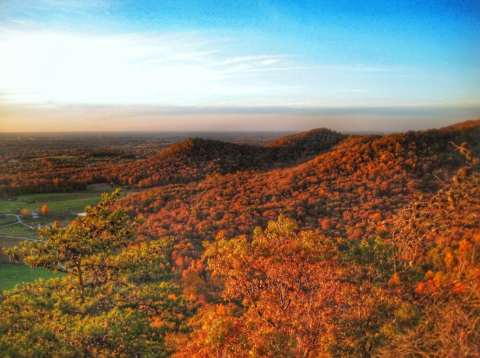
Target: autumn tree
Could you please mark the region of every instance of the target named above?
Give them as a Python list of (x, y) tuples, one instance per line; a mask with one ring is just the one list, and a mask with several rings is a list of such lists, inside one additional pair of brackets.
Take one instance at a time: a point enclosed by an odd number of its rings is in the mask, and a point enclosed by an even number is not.
[(332, 328), (329, 322), (338, 312), (337, 300), (342, 288), (337, 278), (337, 265), (335, 259), (339, 253), (332, 241), (311, 232), (297, 232), (297, 226), (293, 220), (280, 217), (277, 222), (270, 222), (266, 230), (256, 229), (251, 242), (244, 236), (229, 240), (220, 235), (214, 243), (207, 244), (205, 255), (209, 268), (214, 274), (224, 277), (225, 283), (223, 298), (234, 305), (239, 316), (224, 314), (233, 308), (215, 308), (215, 312), (208, 313), (205, 319), (206, 323), (195, 334), (196, 339), (178, 356), (187, 356), (196, 351), (198, 357), (217, 356), (237, 357), (249, 350), (256, 356), (308, 357), (320, 352), (325, 348), (332, 333)]
[(138, 241), (136, 237), (136, 223), (132, 222), (125, 211), (111, 208), (118, 194), (117, 190), (111, 195), (104, 195), (98, 206), (87, 209), (87, 217), (79, 217), (66, 228), (54, 227), (41, 230), (40, 242), (23, 242), (20, 248), (5, 250), (8, 255), (17, 260), (21, 259), (32, 267), (41, 267), (65, 273), (62, 278), (30, 284), (5, 292), (0, 299), (0, 313), (2, 320), (0, 331), (0, 349), (6, 356), (43, 357), (51, 356), (68, 357), (116, 356), (121, 357), (166, 357), (169, 352), (164, 343), (166, 334), (179, 330), (186, 314), (186, 306), (176, 286), (167, 282), (169, 267), (166, 257), (171, 245), (170, 239), (153, 242)]
[(47, 206), (46, 204), (42, 206), (41, 211), (42, 215), (46, 216), (47, 215), (50, 213), (50, 207), (49, 209), (48, 204)]

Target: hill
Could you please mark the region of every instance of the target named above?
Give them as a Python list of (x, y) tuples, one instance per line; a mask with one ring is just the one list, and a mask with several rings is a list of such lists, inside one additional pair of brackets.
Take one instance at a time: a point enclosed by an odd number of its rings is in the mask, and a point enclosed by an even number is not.
[(295, 153), (301, 152), (305, 155), (319, 154), (321, 150), (326, 150), (346, 138), (347, 136), (337, 132), (324, 128), (320, 128), (284, 137), (267, 144), (266, 147), (273, 148), (283, 148)]
[(128, 181), (142, 188), (189, 182), (204, 179), (207, 175), (216, 174), (224, 175), (230, 173), (249, 171), (265, 171), (280, 167), (290, 166), (306, 160), (330, 148), (346, 137), (339, 133), (324, 129), (320, 129), (296, 135), (283, 142), (274, 142), (262, 147), (250, 145), (243, 145), (213, 140), (198, 138), (191, 138), (166, 149), (153, 158), (116, 168), (111, 173), (117, 176), (110, 179), (116, 183), (125, 184), (124, 173), (136, 173)]
[(207, 175), (216, 174), (223, 175), (240, 171), (263, 171), (275, 168), (288, 166), (311, 158), (313, 154), (318, 154), (342, 140), (346, 136), (327, 130), (322, 130), (313, 135), (298, 135), (294, 144), (284, 145), (273, 145), (264, 147), (229, 143), (216, 140), (197, 138), (190, 138), (168, 148), (151, 158), (125, 164), (100, 166), (81, 171), (75, 172), (68, 178), (70, 182), (80, 182), (86, 184), (100, 183), (105, 182), (120, 185), (132, 185), (143, 188), (190, 182), (205, 179)]
[(127, 168), (158, 174), (159, 185), (115, 201), (120, 192), (104, 195), (100, 204), (66, 227), (43, 228), (41, 240), (6, 252), (33, 265), (66, 271), (66, 278), (29, 284), (0, 296), (0, 313), (6, 320), (0, 331), (0, 350), (17, 357), (28, 351), (39, 357), (58, 351), (67, 356), (77, 355), (76, 347), (85, 347), (77, 356), (116, 354), (155, 356), (182, 358), (227, 356), (232, 357), (409, 357), (414, 356), (477, 357), (479, 351), (480, 225), (477, 219), (480, 206), (479, 120), (434, 130), (378, 136), (341, 136), (323, 129), (279, 140), (266, 147), (244, 146), (193, 138), (174, 146), (145, 161), (114, 169), (113, 178)]
[(8, 196), (25, 194), (80, 190), (85, 190), (89, 184), (107, 183), (114, 185), (134, 186), (140, 188), (145, 188), (203, 180), (208, 175), (234, 173), (238, 171), (261, 171), (290, 166), (306, 161), (328, 149), (346, 137), (342, 134), (322, 129), (297, 135), (283, 143), (273, 143), (264, 147), (251, 145), (230, 143), (216, 140), (197, 138), (190, 138), (167, 148), (147, 159), (118, 164), (111, 161), (98, 161), (93, 165), (89, 164), (84, 167), (78, 162), (67, 165), (48, 166), (44, 168), (32, 168), (12, 167), (11, 172), (0, 176), (0, 192)]
[[(324, 153), (307, 162), (268, 170), (222, 174), (217, 171), (207, 175), (205, 179), (195, 183), (156, 188), (129, 197), (122, 203), (134, 212), (146, 216), (147, 220), (143, 227), (145, 235), (152, 238), (170, 235), (196, 241), (199, 245), (202, 240), (213, 239), (221, 230), (231, 235), (248, 233), (257, 225), (264, 226), (270, 220), (281, 214), (296, 219), (302, 228), (317, 230), (333, 237), (353, 238), (368, 235), (372, 221), (380, 223), (392, 217), (396, 210), (414, 197), (437, 190), (441, 180), (445, 181), (464, 163), (464, 159), (450, 142), (459, 143), (467, 142), (473, 148), (477, 148), (480, 136), (480, 126), (479, 122), (465, 130), (456, 127), (384, 136), (354, 136), (348, 137)], [(298, 136), (278, 142), (273, 145), (287, 146), (303, 136)]]

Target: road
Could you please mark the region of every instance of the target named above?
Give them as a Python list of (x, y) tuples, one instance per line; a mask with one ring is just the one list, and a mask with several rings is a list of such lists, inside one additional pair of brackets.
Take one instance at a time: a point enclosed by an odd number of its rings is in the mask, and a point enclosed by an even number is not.
[[(30, 228), (30, 226), (22, 222), (20, 215), (14, 214), (7, 214), (4, 216), (12, 216), (16, 217), (17, 221), (13, 223), (2, 225), (0, 227), (1, 228), (7, 227), (20, 224), (29, 228)], [(7, 235), (0, 234), (0, 237), (22, 240), (35, 241), (39, 242), (41, 240), (31, 238), (15, 236)]]
[(5, 227), (11, 226), (19, 224), (29, 227), (29, 225), (27, 225), (21, 221), (20, 215), (12, 214), (7, 214), (4, 216), (12, 216), (16, 217), (17, 221), (17, 222), (12, 223), (3, 225), (0, 226), (0, 228)]
[(15, 236), (5, 235), (0, 234), (0, 238), (19, 239), (17, 240), (26, 241), (24, 240), (30, 241), (41, 242), (41, 240), (31, 238)]

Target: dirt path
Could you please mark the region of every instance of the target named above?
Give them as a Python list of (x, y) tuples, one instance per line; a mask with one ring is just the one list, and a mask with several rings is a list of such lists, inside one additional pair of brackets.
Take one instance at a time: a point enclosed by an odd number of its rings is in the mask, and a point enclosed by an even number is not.
[(27, 227), (29, 227), (30, 226), (24, 223), (23, 223), (20, 217), (20, 215), (12, 214), (6, 214), (6, 216), (13, 216), (17, 218), (17, 222), (12, 223), (3, 225), (0, 226), (0, 228), (11, 226), (19, 224), (23, 225)]
[(0, 234), (0, 239), (4, 238), (9, 239), (14, 239), (23, 241), (26, 240), (30, 241), (41, 242), (41, 240), (31, 238), (15, 236), (5, 235)]

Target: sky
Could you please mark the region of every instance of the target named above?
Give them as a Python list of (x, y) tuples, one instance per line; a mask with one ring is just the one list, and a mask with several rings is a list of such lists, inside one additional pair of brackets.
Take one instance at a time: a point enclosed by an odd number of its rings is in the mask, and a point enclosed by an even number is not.
[(401, 131), (434, 128), (480, 117), (480, 2), (476, 0), (299, 0), (295, 1), (243, 0), (168, 0), (156, 1), (134, 0), (0, 0), (0, 132), (99, 131), (197, 131), (258, 130), (299, 131), (322, 127), (343, 131)]

